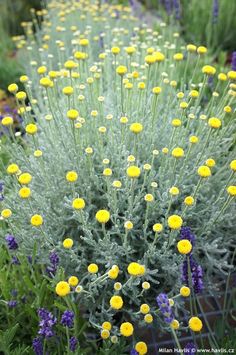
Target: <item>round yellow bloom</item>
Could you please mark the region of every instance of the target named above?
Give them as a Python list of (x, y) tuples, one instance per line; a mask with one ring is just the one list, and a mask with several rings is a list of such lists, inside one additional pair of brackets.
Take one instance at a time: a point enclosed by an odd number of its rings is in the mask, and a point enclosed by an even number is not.
[(72, 203), (72, 207), (77, 210), (79, 210), (84, 209), (85, 205), (85, 203), (84, 199), (80, 198), (75, 198), (77, 199), (74, 199)]
[(209, 167), (205, 165), (203, 165), (199, 167), (197, 173), (198, 171), (198, 175), (203, 178), (207, 178), (207, 177), (211, 176), (211, 171)]
[(3, 209), (1, 212), (1, 216), (6, 219), (10, 218), (12, 214), (12, 211), (9, 209)]
[(182, 61), (183, 59), (183, 54), (181, 53), (176, 53), (175, 55), (174, 53), (173, 59), (177, 61)]
[(153, 316), (152, 315), (148, 313), (148, 314), (145, 315), (144, 320), (145, 322), (149, 324), (153, 322)]
[(115, 180), (114, 182), (113, 180), (112, 186), (116, 188), (121, 188), (122, 186), (122, 185), (121, 181), (117, 180)]
[(121, 296), (112, 296), (110, 300), (110, 306), (114, 309), (118, 310), (122, 308), (123, 304), (123, 300)]
[(55, 290), (58, 296), (63, 297), (67, 296), (70, 292), (70, 287), (68, 283), (64, 281), (61, 281), (57, 283), (56, 288)]
[(68, 282), (70, 286), (74, 287), (78, 285), (79, 281), (77, 277), (75, 276), (71, 276), (70, 278), (69, 276)]
[(110, 331), (112, 327), (111, 323), (107, 321), (106, 321), (102, 323), (102, 328)]
[(125, 229), (130, 230), (133, 228), (133, 223), (130, 221), (126, 221), (124, 224)]
[(140, 168), (139, 168), (136, 166), (132, 166), (128, 167), (126, 171), (128, 176), (128, 177), (133, 178), (137, 178), (139, 177), (141, 173)]
[(45, 77), (43, 78), (41, 78), (40, 81), (40, 85), (46, 88), (52, 87), (53, 85), (53, 83), (49, 78)]
[(108, 339), (110, 335), (110, 334), (109, 330), (105, 329), (102, 329), (101, 331), (101, 335), (102, 339)]
[(112, 54), (116, 55), (120, 53), (120, 48), (118, 47), (112, 47), (111, 50)]
[(27, 173), (23, 173), (19, 176), (18, 181), (23, 185), (27, 185), (31, 182), (32, 178), (31, 174)]
[(146, 194), (144, 198), (145, 201), (148, 202), (153, 202), (154, 200), (154, 196), (151, 194)]
[(157, 62), (161, 62), (165, 60), (165, 55), (163, 53), (159, 52), (154, 52), (154, 54), (152, 55), (154, 55)]
[(133, 55), (131, 54), (135, 53), (136, 50), (135, 47), (130, 46), (130, 47), (125, 48), (126, 53), (130, 55)]
[(69, 70), (71, 70), (77, 67), (77, 62), (76, 64), (73, 60), (69, 60), (64, 63), (64, 67)]
[(129, 322), (126, 322), (122, 323), (120, 327), (120, 331), (121, 335), (126, 336), (124, 337), (128, 337), (132, 335), (134, 331), (133, 325)]
[(38, 227), (42, 225), (43, 223), (43, 219), (41, 215), (37, 214), (36, 214), (32, 216), (30, 221), (33, 226)]
[(140, 307), (140, 311), (142, 314), (146, 314), (149, 313), (150, 309), (149, 305), (147, 304), (142, 304)]
[(218, 78), (220, 81), (226, 81), (227, 79), (227, 75), (223, 73), (219, 73)]
[(143, 125), (140, 123), (136, 123), (138, 122), (131, 124), (130, 129), (130, 131), (136, 134), (140, 133), (140, 131), (141, 133), (143, 129)]
[(110, 215), (109, 211), (108, 211), (104, 209), (102, 210), (100, 210), (97, 212), (95, 217), (98, 222), (101, 223), (107, 223), (110, 219)]
[(197, 317), (192, 317), (191, 319), (190, 317), (189, 323), (189, 327), (192, 331), (197, 332), (201, 331), (201, 330), (203, 326), (202, 321)]
[(154, 87), (152, 90), (152, 92), (156, 95), (160, 94), (162, 90), (161, 87)]
[(185, 205), (190, 206), (194, 204), (194, 198), (191, 196), (187, 196), (184, 200)]
[(67, 111), (67, 117), (71, 120), (76, 120), (78, 118), (79, 114), (79, 113), (78, 111), (74, 109), (71, 109)]
[(1, 122), (3, 126), (7, 126), (5, 127), (13, 125), (14, 122), (12, 117), (8, 116), (6, 117), (4, 117)]
[(35, 150), (34, 152), (34, 156), (37, 157), (41, 157), (43, 154), (44, 153), (40, 150)]
[(142, 284), (142, 288), (145, 290), (151, 289), (150, 288), (150, 283), (146, 281), (145, 280)]
[(190, 288), (186, 286), (182, 286), (180, 289), (180, 293), (182, 297), (188, 297), (189, 296), (191, 292)]
[(171, 215), (168, 219), (168, 225), (170, 228), (175, 230), (180, 229), (183, 223), (183, 222), (182, 218), (178, 215)]
[(163, 225), (159, 223), (157, 223), (153, 225), (153, 231), (157, 233), (158, 233), (162, 232), (163, 228)]
[(19, 170), (19, 169), (18, 165), (13, 163), (14, 164), (10, 164), (7, 168), (7, 173), (11, 175), (12, 175), (16, 174)]
[(207, 65), (205, 65), (204, 67), (203, 65), (202, 72), (207, 75), (212, 76), (215, 74), (216, 70), (213, 66)]
[(119, 269), (117, 270), (116, 268), (112, 267), (108, 272), (108, 277), (111, 279), (116, 279), (118, 277), (119, 273)]
[(199, 46), (197, 49), (197, 53), (201, 55), (207, 53), (207, 48), (203, 46)]
[(47, 67), (45, 66), (40, 66), (37, 70), (38, 74), (45, 74), (47, 71)]
[(145, 62), (149, 65), (154, 64), (156, 61), (156, 56), (152, 55), (147, 55), (145, 58)]
[(8, 86), (8, 91), (11, 93), (16, 93), (18, 91), (18, 87), (17, 84), (13, 83)]
[(89, 44), (89, 40), (85, 38), (84, 38), (80, 40), (79, 43), (81, 46), (88, 46)]
[(188, 44), (186, 47), (187, 51), (192, 52), (196, 52), (197, 48), (196, 46), (192, 44)]
[(120, 291), (122, 288), (122, 284), (120, 282), (116, 282), (114, 285), (114, 289), (117, 291)]
[(120, 121), (122, 124), (126, 124), (128, 122), (128, 118), (126, 117), (122, 117), (121, 116)]
[(174, 196), (178, 195), (180, 191), (179, 190), (177, 187), (173, 186), (169, 189), (169, 193)]
[(199, 92), (196, 90), (191, 90), (189, 94), (189, 96), (193, 98), (197, 98), (199, 96)]
[(232, 196), (236, 196), (236, 186), (232, 185), (227, 188), (227, 192)]
[(122, 65), (118, 66), (116, 69), (116, 73), (121, 76), (125, 75), (127, 72), (127, 67)]
[(23, 91), (18, 91), (20, 92), (16, 93), (16, 99), (22, 101), (24, 101), (25, 100), (27, 96), (25, 92)]
[(30, 198), (31, 192), (30, 188), (24, 187), (20, 189), (19, 192), (19, 196), (24, 199), (27, 199), (29, 196)]
[(178, 320), (174, 319), (171, 323), (170, 325), (172, 329), (176, 330), (179, 329), (179, 324)]
[(172, 156), (176, 158), (180, 158), (184, 156), (184, 150), (182, 148), (178, 147), (176, 149), (175, 147), (172, 151)]
[(78, 177), (78, 174), (74, 171), (69, 171), (66, 175), (66, 180), (69, 182), (73, 182), (77, 181)]
[(97, 264), (93, 263), (89, 265), (87, 269), (89, 273), (94, 274), (98, 272), (98, 268)]
[(69, 96), (73, 94), (74, 90), (72, 87), (68, 86), (66, 87), (64, 87), (62, 91), (64, 95)]
[(194, 144), (198, 143), (199, 139), (197, 136), (190, 136), (189, 141), (190, 143)]
[(38, 129), (36, 124), (28, 124), (25, 129), (28, 134), (32, 135), (36, 134)]
[(217, 129), (221, 127), (221, 120), (219, 118), (213, 117), (211, 118), (209, 118), (208, 123), (208, 125), (212, 128)]
[(236, 160), (232, 160), (230, 164), (230, 168), (234, 171), (236, 171)]
[(138, 264), (140, 263), (135, 262), (131, 262), (128, 266), (127, 270), (130, 275), (135, 276), (142, 276), (145, 272), (145, 266)]
[(111, 176), (112, 174), (112, 169), (108, 168), (107, 168), (103, 170), (103, 175), (106, 176)]
[(229, 71), (227, 74), (228, 78), (231, 80), (236, 80), (236, 71)]
[(227, 106), (224, 107), (224, 112), (229, 113), (233, 112), (232, 111), (232, 108), (231, 107), (227, 105)]
[(214, 167), (216, 164), (216, 163), (214, 159), (210, 158), (211, 159), (207, 159), (205, 163), (206, 165), (206, 166), (210, 167)]
[(188, 108), (188, 103), (184, 101), (182, 102), (181, 102), (179, 106), (180, 106), (180, 108), (184, 109)]
[(143, 355), (147, 354), (148, 349), (146, 343), (141, 341), (137, 343), (136, 342), (135, 349), (137, 351), (139, 355)]
[(74, 243), (72, 239), (71, 238), (67, 238), (63, 240), (63, 247), (66, 249), (71, 249)]
[(192, 245), (190, 241), (186, 239), (184, 239), (180, 240), (177, 244), (177, 248), (179, 252), (179, 253), (184, 254), (188, 254), (190, 253), (192, 249)]
[(184, 93), (182, 92), (178, 92), (177, 94), (177, 98), (182, 99), (184, 97)]
[(177, 119), (173, 119), (171, 123), (173, 127), (177, 127), (181, 126), (182, 122), (180, 119), (176, 118)]
[(141, 90), (145, 89), (146, 85), (144, 82), (140, 82), (139, 84), (138, 82), (138, 89), (142, 89)]

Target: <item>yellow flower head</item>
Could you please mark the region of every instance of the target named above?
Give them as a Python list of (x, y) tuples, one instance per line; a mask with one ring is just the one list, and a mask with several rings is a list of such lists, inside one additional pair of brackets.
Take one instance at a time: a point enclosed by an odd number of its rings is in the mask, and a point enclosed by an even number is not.
[(140, 307), (140, 311), (142, 314), (146, 314), (149, 313), (150, 309), (149, 305), (147, 304), (142, 304)]
[(174, 53), (173, 59), (177, 61), (182, 61), (183, 59), (183, 54), (181, 53), (176, 53), (175, 55)]
[(189, 142), (193, 144), (194, 144), (198, 143), (199, 139), (197, 136), (190, 136), (189, 138)]
[(111, 176), (112, 174), (112, 169), (108, 168), (107, 168), (103, 170), (103, 175), (106, 176)]
[(133, 223), (130, 221), (126, 221), (124, 224), (125, 229), (130, 230), (133, 228)]
[(46, 77), (44, 77), (40, 79), (40, 85), (46, 88), (52, 87), (53, 85), (53, 81)]
[(111, 323), (107, 321), (106, 321), (102, 323), (102, 328), (110, 331), (112, 327)]
[(153, 225), (153, 231), (157, 233), (161, 233), (163, 229), (163, 225), (159, 223), (157, 223)]
[(180, 254), (188, 254), (190, 253), (192, 249), (192, 245), (190, 241), (186, 239), (184, 239), (180, 240), (177, 244), (177, 248)]
[(145, 201), (148, 202), (153, 202), (154, 200), (154, 196), (151, 194), (146, 194), (144, 198)]
[(184, 156), (184, 150), (182, 148), (178, 147), (177, 147), (173, 149), (172, 152), (172, 156), (176, 158), (180, 158)]
[(1, 122), (3, 126), (7, 126), (5, 127), (13, 125), (14, 122), (12, 117), (8, 116), (7, 116), (3, 118)]
[(202, 71), (203, 73), (209, 76), (213, 76), (216, 72), (216, 69), (212, 66), (208, 65), (204, 65), (206, 66), (203, 66)]
[(130, 129), (130, 131), (136, 134), (140, 133), (140, 131), (141, 133), (143, 129), (143, 125), (140, 123), (136, 123), (138, 122), (131, 124)]
[(169, 193), (174, 196), (178, 195), (180, 191), (179, 190), (176, 186), (172, 186), (169, 190)]
[(145, 266), (143, 265), (138, 264), (140, 263), (135, 262), (131, 262), (128, 266), (127, 270), (130, 275), (135, 276), (142, 276), (145, 272)]
[(121, 76), (125, 75), (127, 72), (127, 67), (122, 65), (118, 66), (116, 69), (116, 73)]
[(219, 73), (218, 78), (218, 80), (222, 81), (226, 81), (227, 79), (227, 75), (223, 73)]
[(32, 225), (36, 227), (40, 227), (43, 223), (43, 219), (41, 215), (37, 214), (36, 214), (32, 216), (30, 221)]
[(139, 355), (143, 355), (147, 354), (148, 349), (146, 343), (141, 341), (137, 343), (136, 342), (135, 349), (137, 351)]
[(149, 65), (151, 65), (155, 63), (156, 61), (156, 56), (154, 55), (147, 55), (145, 58), (145, 62)]
[(236, 171), (236, 160), (232, 160), (230, 164), (230, 168), (234, 171)]
[(191, 90), (189, 94), (189, 96), (193, 98), (197, 98), (199, 96), (199, 92), (196, 90)]
[(78, 111), (74, 109), (71, 109), (67, 111), (67, 117), (71, 120), (76, 120), (78, 118), (79, 114), (79, 113)]
[(190, 206), (194, 204), (194, 198), (191, 196), (187, 196), (184, 200), (185, 205)]
[(122, 323), (120, 327), (120, 331), (121, 335), (126, 336), (124, 337), (128, 337), (132, 335), (134, 331), (133, 325), (129, 322), (126, 322)]
[(122, 186), (122, 185), (121, 181), (117, 180), (115, 180), (114, 182), (113, 180), (112, 186), (116, 188), (121, 188)]
[(30, 188), (24, 187), (22, 187), (19, 191), (19, 195), (22, 199), (26, 199), (30, 197), (31, 193), (31, 192)]
[(69, 182), (73, 182), (77, 181), (78, 177), (78, 174), (74, 171), (69, 171), (66, 175), (66, 180)]
[(105, 329), (102, 329), (100, 335), (101, 333), (101, 338), (104, 339), (104, 340), (109, 338), (110, 337), (110, 333), (109, 330)]
[(211, 117), (210, 119), (209, 117), (208, 124), (211, 128), (217, 129), (221, 127), (221, 123), (222, 124), (220, 119), (215, 117)]
[(144, 320), (145, 322), (149, 324), (153, 322), (153, 316), (149, 313), (145, 315)]
[(1, 217), (4, 217), (2, 218), (7, 219), (11, 217), (12, 213), (13, 212), (9, 209), (3, 209), (1, 212)]
[(192, 317), (191, 319), (190, 317), (189, 323), (189, 327), (192, 331), (197, 332), (201, 331), (201, 330), (203, 326), (202, 321), (197, 317)]
[(30, 123), (32, 124), (28, 124), (25, 129), (28, 134), (32, 135), (36, 134), (38, 129), (36, 124), (34, 124)]
[(103, 224), (107, 223), (110, 219), (110, 215), (109, 211), (108, 211), (104, 209), (102, 210), (100, 210), (97, 212), (95, 217), (98, 222), (102, 224), (105, 223)]
[(227, 74), (228, 78), (233, 81), (236, 80), (236, 71), (229, 71)]
[(207, 178), (207, 177), (211, 176), (211, 171), (209, 167), (205, 165), (203, 165), (199, 167), (198, 170), (198, 175), (203, 178)]
[(192, 44), (188, 44), (186, 47), (187, 51), (192, 52), (196, 52), (197, 48), (196, 46)]
[(31, 174), (27, 173), (23, 173), (19, 176), (18, 181), (23, 185), (27, 185), (32, 181), (32, 177)]
[(18, 85), (14, 83), (10, 84), (8, 87), (8, 91), (11, 93), (16, 93), (18, 90)]
[(122, 308), (123, 304), (123, 300), (121, 296), (112, 296), (110, 300), (110, 304), (111, 308), (118, 310)]
[(178, 320), (174, 319), (171, 323), (170, 325), (172, 329), (176, 330), (179, 329), (179, 324)]
[(79, 210), (84, 209), (85, 205), (85, 203), (84, 199), (80, 198), (75, 198), (77, 199), (74, 199), (72, 203), (72, 207), (77, 210)]
[(24, 101), (25, 100), (27, 96), (25, 92), (23, 91), (18, 91), (20, 92), (16, 93), (16, 95), (15, 95), (17, 100), (22, 101)]
[(72, 60), (69, 60), (64, 63), (64, 67), (69, 70), (71, 70), (77, 67), (79, 65)]
[(67, 238), (63, 240), (63, 247), (66, 249), (71, 249), (74, 243), (72, 239), (71, 238)]
[(150, 288), (150, 283), (146, 281), (145, 280), (142, 284), (142, 288), (145, 290), (151, 289)]
[(182, 297), (188, 297), (189, 296), (191, 292), (190, 288), (186, 286), (182, 286), (180, 289), (180, 293)]
[(215, 166), (216, 164), (215, 160), (211, 158), (209, 159), (207, 159), (205, 163), (206, 165), (206, 166), (210, 167), (210, 168)]
[(158, 95), (160, 94), (162, 90), (161, 87), (154, 87), (152, 90), (153, 94)]
[(181, 126), (182, 122), (180, 119), (176, 118), (177, 119), (173, 119), (171, 123), (173, 127), (177, 127)]
[(87, 267), (89, 273), (94, 274), (98, 272), (98, 268), (97, 264), (93, 263), (89, 265), (88, 268)]
[(128, 176), (128, 177), (133, 178), (138, 178), (140, 176), (141, 172), (140, 168), (139, 168), (136, 166), (131, 166), (127, 168), (126, 172)]
[(120, 48), (118, 47), (112, 47), (111, 50), (112, 54), (116, 55), (120, 53)]
[(130, 46), (130, 47), (125, 48), (125, 50), (128, 55), (133, 55), (131, 54), (135, 53), (136, 50), (135, 47)]
[(62, 90), (63, 94), (67, 96), (69, 96), (73, 94), (74, 93), (74, 89), (72, 87), (68, 86), (66, 88), (65, 86)]
[(77, 277), (75, 276), (71, 276), (70, 278), (69, 276), (68, 282), (70, 286), (74, 287), (78, 285), (79, 281)]
[(183, 223), (183, 222), (182, 218), (178, 215), (171, 215), (168, 219), (168, 224), (169, 228), (176, 230), (181, 228), (181, 227)]
[(63, 297), (67, 296), (70, 292), (70, 287), (69, 283), (68, 283), (64, 281), (61, 281), (57, 283), (56, 288), (55, 290), (58, 296)]
[(232, 196), (236, 196), (236, 186), (232, 185), (228, 187), (227, 190), (228, 194)]
[(7, 173), (11, 175), (13, 175), (19, 172), (19, 168), (18, 165), (13, 163), (14, 164), (10, 164), (7, 168)]
[(199, 46), (197, 49), (197, 53), (201, 55), (205, 54), (206, 52), (207, 54), (207, 48), (203, 46)]

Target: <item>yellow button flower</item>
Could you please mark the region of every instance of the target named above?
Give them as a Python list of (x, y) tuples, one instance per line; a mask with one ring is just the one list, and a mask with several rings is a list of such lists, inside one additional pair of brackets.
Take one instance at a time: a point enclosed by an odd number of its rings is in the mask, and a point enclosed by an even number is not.
[(71, 109), (67, 111), (67, 117), (71, 120), (76, 120), (78, 118), (79, 114), (79, 113), (78, 111), (74, 109)]
[(26, 199), (30, 197), (31, 193), (31, 192), (30, 188), (24, 187), (19, 190), (19, 195), (22, 199)]
[(122, 65), (118, 66), (116, 69), (116, 73), (121, 76), (125, 75), (127, 72), (127, 67)]
[(149, 313), (150, 309), (149, 305), (147, 304), (142, 304), (140, 307), (140, 311), (142, 314), (146, 314)]
[(3, 126), (7, 126), (5, 127), (13, 125), (14, 122), (12, 117), (8, 116), (7, 116), (3, 118), (1, 122)]
[(182, 286), (180, 289), (180, 295), (183, 297), (188, 297), (189, 296), (191, 292), (190, 288), (186, 286)]
[(222, 124), (220, 119), (215, 117), (211, 117), (213, 118), (209, 118), (208, 123), (208, 125), (212, 128), (216, 129), (220, 128)]
[(177, 61), (182, 61), (183, 59), (184, 58), (182, 53), (176, 53), (175, 55), (174, 53), (173, 59)]
[(111, 308), (118, 310), (122, 308), (123, 304), (123, 300), (121, 296), (112, 296), (110, 300), (110, 304)]
[(9, 209), (3, 209), (1, 212), (1, 216), (5, 219), (7, 219), (11, 217), (12, 213), (13, 212)]
[(201, 331), (201, 330), (203, 326), (202, 321), (197, 317), (192, 317), (191, 319), (190, 317), (189, 323), (189, 327), (192, 331), (197, 332)]
[(70, 278), (69, 276), (68, 282), (70, 286), (74, 287), (78, 285), (79, 281), (77, 277), (75, 276), (71, 276)]
[(192, 245), (190, 241), (186, 239), (184, 239), (180, 240), (177, 244), (177, 248), (180, 254), (188, 254), (190, 253), (192, 249)]
[(179, 329), (179, 324), (178, 320), (174, 319), (171, 323), (170, 325), (172, 329), (176, 330)]
[(18, 165), (13, 163), (14, 164), (10, 164), (7, 168), (7, 173), (11, 175), (12, 175), (16, 174), (19, 170), (19, 169)]
[(85, 203), (84, 199), (80, 198), (75, 198), (77, 199), (74, 199), (72, 203), (72, 207), (77, 210), (79, 210), (84, 209), (85, 205)]
[(78, 177), (78, 174), (74, 171), (69, 171), (66, 175), (66, 180), (69, 182), (73, 182), (77, 181)]
[(87, 269), (89, 273), (94, 274), (98, 272), (98, 268), (97, 264), (93, 263), (91, 263), (88, 267)]
[(128, 167), (126, 171), (128, 176), (128, 177), (133, 178), (138, 178), (140, 176), (141, 172), (140, 168), (139, 168), (136, 166), (132, 166)]
[(149, 313), (145, 315), (144, 320), (145, 322), (149, 324), (153, 322), (153, 316)]
[(70, 292), (70, 287), (68, 283), (64, 281), (61, 281), (57, 283), (56, 288), (55, 290), (58, 296), (63, 297), (67, 296)]
[(43, 219), (41, 215), (37, 214), (36, 214), (32, 216), (30, 221), (33, 226), (38, 227), (42, 225), (43, 223)]
[(161, 87), (154, 87), (152, 90), (153, 94), (158, 95), (160, 94), (162, 90)]
[(135, 276), (142, 276), (145, 272), (145, 266), (143, 265), (138, 264), (140, 263), (135, 262), (131, 262), (128, 266), (127, 270), (130, 275)]
[(208, 65), (204, 65), (206, 66), (203, 66), (202, 71), (203, 73), (209, 76), (213, 76), (216, 72), (216, 69), (212, 66)]
[(159, 223), (157, 223), (153, 225), (153, 231), (157, 233), (158, 233), (162, 232), (163, 228), (163, 225)]
[(197, 49), (197, 53), (201, 55), (205, 54), (206, 52), (207, 54), (207, 48), (203, 46), (199, 46)]
[(141, 341), (137, 343), (136, 342), (135, 349), (137, 351), (139, 355), (143, 355), (147, 354), (148, 349), (146, 343)]
[(232, 185), (228, 187), (227, 190), (228, 194), (232, 196), (236, 196), (236, 186), (234, 185)]
[(104, 339), (104, 340), (109, 338), (110, 337), (110, 333), (109, 330), (105, 329), (102, 329), (101, 332), (101, 338)]
[(112, 47), (111, 50), (112, 54), (116, 55), (120, 53), (120, 48), (118, 47)]
[(128, 337), (132, 335), (134, 331), (133, 325), (129, 322), (126, 322), (122, 323), (120, 327), (120, 331), (121, 335), (126, 336), (124, 337)]
[(104, 209), (102, 210), (100, 210), (97, 212), (95, 217), (98, 222), (103, 224), (104, 222), (104, 224), (108, 222), (110, 219), (110, 215), (109, 211), (108, 211)]
[(27, 185), (32, 181), (32, 177), (31, 174), (27, 173), (22, 173), (19, 177), (18, 179), (21, 184), (23, 185)]
[(236, 160), (232, 160), (230, 164), (230, 168), (234, 171), (236, 171)]
[(63, 247), (66, 249), (71, 249), (73, 245), (74, 242), (73, 241), (71, 238), (68, 238), (64, 239), (63, 243)]
[(130, 130), (130, 131), (136, 134), (140, 133), (141, 131), (142, 133), (143, 127), (144, 126), (140, 123), (136, 122), (132, 124), (131, 123)]
[(18, 85), (14, 83), (10, 84), (8, 87), (8, 91), (11, 93), (16, 93), (18, 90)]
[(206, 165), (206, 166), (210, 167), (214, 167), (216, 164), (216, 163), (214, 159), (210, 158), (211, 159), (207, 159), (205, 163)]
[(36, 124), (28, 124), (25, 129), (27, 134), (33, 135), (37, 133), (38, 129)]
[(183, 223), (183, 222), (182, 218), (178, 215), (173, 215), (168, 218), (168, 225), (170, 228), (175, 230), (180, 229)]
[(184, 200), (185, 205), (190, 206), (194, 204), (194, 198), (191, 196), (187, 196)]
[(172, 152), (172, 156), (176, 158), (180, 158), (184, 156), (184, 150), (182, 148), (178, 147), (177, 147), (173, 149)]
[(209, 167), (205, 165), (203, 165), (199, 167), (197, 173), (198, 171), (198, 175), (203, 178), (207, 178), (207, 177), (211, 176), (211, 171)]
[(102, 323), (102, 328), (110, 331), (112, 327), (111, 323), (107, 321), (106, 321)]

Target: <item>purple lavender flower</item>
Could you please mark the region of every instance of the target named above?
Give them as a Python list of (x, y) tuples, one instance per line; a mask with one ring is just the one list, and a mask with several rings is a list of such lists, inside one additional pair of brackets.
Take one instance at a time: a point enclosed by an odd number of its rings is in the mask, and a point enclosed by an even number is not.
[(6, 241), (8, 246), (9, 250), (14, 250), (18, 249), (18, 245), (16, 241), (14, 236), (12, 235), (7, 235), (5, 238)]
[(173, 0), (173, 5), (175, 12), (175, 18), (176, 20), (180, 20), (181, 14), (180, 0)]
[(56, 272), (59, 262), (60, 259), (59, 258), (58, 254), (54, 251), (52, 251), (49, 256), (50, 264), (46, 269), (46, 270), (49, 274), (53, 274), (53, 276)]
[(73, 327), (74, 319), (74, 313), (72, 311), (68, 310), (67, 310), (62, 314), (61, 323), (64, 326), (70, 327), (69, 328)]
[(52, 313), (45, 309), (42, 308), (38, 310), (38, 314), (41, 319), (39, 323), (40, 330), (39, 328), (38, 334), (41, 335), (46, 338), (49, 338), (55, 335), (53, 330), (52, 327), (56, 324), (57, 320), (56, 317), (54, 317)]
[(235, 50), (232, 54), (232, 58), (231, 65), (233, 71), (236, 71), (236, 52)]
[(133, 348), (130, 352), (130, 355), (138, 355), (138, 352), (134, 349)]
[[(189, 256), (191, 273), (193, 289), (196, 294), (201, 292), (203, 289), (203, 279), (202, 281), (203, 275), (203, 271), (201, 266), (194, 260), (192, 255)], [(188, 263), (187, 258), (185, 259), (182, 265), (182, 271), (181, 269), (182, 274), (181, 278), (182, 282), (188, 286), (189, 286), (189, 280), (188, 267)]]
[(71, 337), (69, 341), (70, 349), (72, 352), (76, 351), (77, 345), (78, 345), (78, 341), (77, 341), (76, 337)]
[(3, 192), (4, 184), (1, 180), (0, 183), (0, 192)]
[(193, 247), (195, 244), (195, 235), (191, 232), (191, 228), (189, 227), (182, 227), (180, 231), (180, 239), (183, 240), (181, 239), (186, 239), (190, 241)]
[(37, 338), (34, 338), (32, 343), (33, 349), (36, 355), (43, 355), (43, 345), (41, 339), (39, 337), (35, 337)]
[(167, 323), (171, 323), (174, 319), (174, 316), (170, 305), (169, 302), (168, 296), (164, 293), (162, 293), (157, 296), (156, 300), (159, 307), (160, 312), (163, 314), (165, 322)]
[(165, 3), (165, 9), (169, 17), (171, 14), (172, 10), (171, 1), (169, 0), (165, 0), (164, 5)]
[(7, 301), (9, 302), (7, 303), (9, 308), (15, 308), (17, 305), (17, 301), (15, 300), (9, 300), (11, 301)]
[(186, 344), (186, 345), (184, 349), (184, 353), (192, 355), (196, 353), (197, 348), (196, 347), (193, 343), (190, 343)]
[(13, 256), (11, 262), (11, 264), (16, 265), (20, 265), (20, 262), (18, 258), (16, 257), (18, 256)]
[(219, 12), (219, 2), (218, 0), (214, 0), (213, 2), (212, 15), (212, 21), (213, 23), (217, 23)]
[(16, 297), (18, 293), (19, 292), (15, 289), (12, 289), (11, 291), (11, 295), (14, 297)]

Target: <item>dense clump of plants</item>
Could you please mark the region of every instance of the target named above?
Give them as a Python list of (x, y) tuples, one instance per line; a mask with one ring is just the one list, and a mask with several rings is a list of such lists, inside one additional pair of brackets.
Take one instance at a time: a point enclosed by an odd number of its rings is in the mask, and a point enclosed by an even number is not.
[[(55, 308), (60, 312), (63, 301), (68, 308), (62, 322), (65, 327), (68, 340), (67, 352), (82, 351), (70, 345), (71, 341), (76, 343), (81, 331), (78, 325), (81, 316), (104, 342), (102, 346), (120, 354), (133, 347), (133, 354), (147, 354), (147, 344), (140, 337), (138, 329), (148, 325), (171, 332), (181, 352), (178, 336), (187, 325), (192, 333), (202, 331), (203, 321), (197, 316), (201, 305), (197, 297), (205, 287), (214, 287), (213, 275), (226, 275), (231, 266), (230, 251), (235, 242), (233, 238), (234, 201), (236, 193), (235, 178), (236, 164), (234, 134), (236, 71), (216, 73), (216, 69), (207, 60), (207, 47), (191, 45), (183, 46), (178, 33), (174, 33), (162, 22), (157, 32), (139, 23), (129, 7), (88, 1), (60, 2), (51, 1), (39, 16), (33, 12), (33, 23), (39, 21), (42, 27), (34, 34), (29, 24), (26, 28), (26, 39), (19, 38), (18, 46), (23, 47), (22, 55), (27, 62), (26, 74), (19, 79), (26, 89), (21, 92), (13, 82), (8, 89), (15, 97), (24, 122), (25, 136), (14, 135), (12, 129), (12, 116), (2, 118), (2, 125), (9, 130), (9, 143), (6, 147), (11, 158), (4, 175), (4, 195), (1, 212), (3, 229), (1, 235), (5, 237), (9, 249), (33, 258), (34, 263), (43, 267), (50, 290), (55, 290)], [(47, 331), (41, 329), (34, 341), (34, 349), (39, 348), (38, 353), (46, 353), (48, 349), (60, 349), (63, 345), (51, 340), (57, 336), (51, 328), (57, 323), (56, 316), (48, 310), (39, 308), (38, 315), (42, 324), (49, 324)], [(186, 298), (190, 298), (190, 311), (186, 308), (188, 324), (180, 319)], [(216, 340), (212, 334), (212, 343), (217, 347)]]

